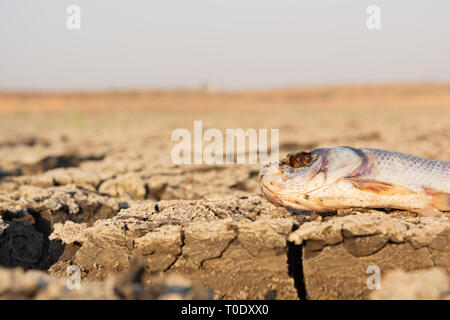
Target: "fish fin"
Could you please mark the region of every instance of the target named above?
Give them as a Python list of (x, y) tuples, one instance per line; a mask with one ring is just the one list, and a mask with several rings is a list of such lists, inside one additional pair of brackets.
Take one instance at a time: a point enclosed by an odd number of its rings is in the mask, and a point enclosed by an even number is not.
[(383, 182), (375, 180), (365, 179), (350, 178), (349, 181), (357, 188), (363, 191), (371, 192), (382, 195), (392, 195), (405, 194), (414, 193), (414, 192), (404, 187), (395, 185), (390, 183)]
[(434, 190), (434, 189), (424, 187), (423, 189), (427, 195), (431, 196), (431, 206), (439, 210), (444, 211), (450, 211), (450, 194), (443, 192)]

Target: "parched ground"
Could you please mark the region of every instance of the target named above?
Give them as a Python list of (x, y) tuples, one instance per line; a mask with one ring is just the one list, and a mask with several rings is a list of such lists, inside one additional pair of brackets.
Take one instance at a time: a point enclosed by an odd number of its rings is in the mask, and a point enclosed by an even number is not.
[[(419, 217), (412, 212), (372, 210), (354, 210), (326, 216), (296, 214), (268, 203), (262, 196), (257, 180), (259, 165), (175, 165), (169, 156), (175, 144), (170, 138), (174, 129), (185, 128), (193, 133), (193, 120), (203, 120), (203, 129), (249, 129), (276, 128), (280, 130), (280, 156), (292, 151), (342, 145), (380, 148), (450, 161), (450, 85), (403, 85), (393, 86), (299, 89), (244, 93), (168, 92), (163, 91), (89, 94), (0, 94), (0, 297), (52, 299), (63, 298), (113, 299), (130, 298), (300, 299), (445, 298), (450, 297), (450, 223), (447, 217)], [(67, 290), (67, 268), (72, 265), (80, 267), (82, 280), (80, 290)], [(381, 272), (381, 289), (368, 289), (374, 270)]]

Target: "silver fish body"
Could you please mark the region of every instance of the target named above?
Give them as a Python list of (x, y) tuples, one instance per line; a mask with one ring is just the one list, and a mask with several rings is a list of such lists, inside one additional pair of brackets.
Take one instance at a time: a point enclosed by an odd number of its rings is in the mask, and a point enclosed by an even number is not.
[(281, 161), (264, 166), (260, 172), (262, 189), (267, 199), (277, 205), (303, 210), (323, 212), (355, 207), (374, 208), (389, 208), (402, 209), (426, 213), (434, 211), (450, 211), (450, 162), (422, 158), (406, 154), (376, 149), (343, 147), (317, 149), (310, 152), (293, 152)]

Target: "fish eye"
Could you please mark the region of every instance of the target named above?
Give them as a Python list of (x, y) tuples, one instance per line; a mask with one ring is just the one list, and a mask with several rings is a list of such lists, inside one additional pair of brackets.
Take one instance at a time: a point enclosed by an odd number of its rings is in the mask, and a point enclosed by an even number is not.
[(301, 162), (299, 160), (298, 155), (290, 155), (289, 158), (289, 163), (290, 167), (295, 168), (297, 168), (301, 166)]
[(299, 159), (300, 163), (304, 166), (307, 166), (311, 164), (312, 158), (311, 153), (303, 152), (301, 154), (300, 152)]
[(297, 168), (301, 167), (308, 166), (316, 159), (316, 156), (308, 152), (299, 152), (301, 153), (289, 154), (287, 157), (287, 161), (283, 161), (282, 165), (284, 166), (284, 165), (288, 163), (291, 168)]

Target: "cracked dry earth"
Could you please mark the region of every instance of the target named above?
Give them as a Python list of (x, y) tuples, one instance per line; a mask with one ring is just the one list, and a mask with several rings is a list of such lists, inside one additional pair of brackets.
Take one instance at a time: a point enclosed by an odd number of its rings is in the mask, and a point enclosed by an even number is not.
[[(71, 299), (75, 298), (98, 299), (176, 299), (351, 299), (422, 298), (445, 299), (450, 296), (450, 223), (447, 217), (420, 217), (411, 212), (356, 209), (325, 216), (294, 213), (274, 206), (263, 198), (256, 179), (259, 167), (251, 165), (174, 165), (170, 160), (172, 130), (181, 127), (192, 131), (194, 119), (202, 119), (205, 128), (280, 128), (280, 156), (294, 150), (341, 145), (382, 148), (450, 161), (449, 108), (381, 109), (306, 109), (302, 111), (285, 110), (253, 112), (177, 113), (93, 113), (3, 114), (0, 120), (0, 298)], [(81, 268), (81, 290), (67, 290), (67, 269), (71, 264)], [(370, 290), (367, 285), (369, 266), (377, 266), (381, 273), (381, 290)]]

